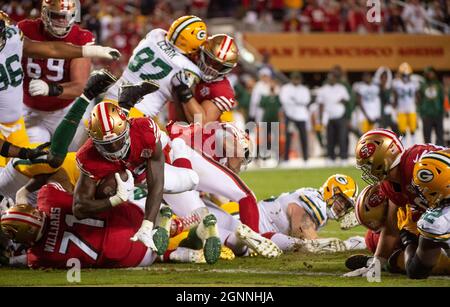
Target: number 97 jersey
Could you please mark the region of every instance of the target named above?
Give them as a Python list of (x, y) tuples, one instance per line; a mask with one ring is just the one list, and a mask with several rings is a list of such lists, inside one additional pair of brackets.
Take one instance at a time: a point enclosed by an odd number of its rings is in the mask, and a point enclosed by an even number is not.
[(22, 115), (22, 109), (23, 91), (22, 87), (23, 73), (21, 64), (23, 49), (23, 34), (16, 26), (8, 26), (6, 29), (6, 39), (4, 47), (0, 51), (0, 123), (9, 123), (16, 122)]
[(118, 94), (121, 85), (125, 83), (137, 84), (145, 80), (153, 80), (159, 84), (159, 90), (144, 97), (135, 107), (146, 115), (152, 117), (158, 115), (164, 105), (168, 101), (174, 101), (171, 82), (174, 75), (184, 68), (192, 82), (199, 80), (200, 72), (198, 67), (166, 40), (166, 31), (159, 29), (154, 29), (143, 39), (134, 50), (127, 67), (121, 77), (107, 92), (105, 98), (111, 100), (118, 100)]

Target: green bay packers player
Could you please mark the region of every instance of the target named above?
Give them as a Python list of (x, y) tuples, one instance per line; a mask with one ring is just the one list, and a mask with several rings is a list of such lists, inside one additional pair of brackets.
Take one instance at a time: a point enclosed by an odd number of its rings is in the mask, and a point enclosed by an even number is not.
[[(329, 177), (323, 185), (321, 189), (303, 188), (258, 202), (258, 212), (253, 213), (259, 215), (259, 231), (262, 236), (271, 240), (283, 251), (299, 249), (311, 252), (333, 252), (354, 249), (365, 249), (363, 238), (354, 237), (344, 241), (334, 238), (319, 238), (319, 230), (326, 225), (328, 219), (339, 220), (353, 208), (358, 189), (354, 180), (346, 175), (336, 174)], [(208, 209), (217, 217), (222, 243), (234, 251), (236, 255), (241, 255), (247, 246), (242, 241), (242, 233), (238, 219), (233, 219), (231, 215), (236, 215), (237, 207), (232, 203), (224, 204), (221, 209), (207, 202)], [(252, 247), (252, 240), (246, 240), (248, 246)]]
[[(414, 167), (413, 176), (414, 184), (418, 191), (418, 193), (428, 205), (427, 211), (422, 215), (417, 224), (420, 235), (417, 244), (410, 244), (407, 248), (405, 252), (406, 272), (409, 278), (418, 279), (423, 279), (428, 277), (435, 266), (438, 262), (441, 255), (441, 249), (445, 250), (447, 257), (450, 257), (450, 149), (434, 152), (423, 155)], [(446, 264), (450, 265), (450, 261)]]
[[(207, 28), (205, 23), (199, 18), (195, 16), (183, 16), (174, 21), (168, 31), (161, 29), (155, 29), (149, 32), (141, 41), (134, 50), (127, 67), (115, 85), (110, 88), (105, 97), (108, 100), (117, 101), (120, 87), (125, 84), (137, 84), (146, 80), (152, 80), (158, 83), (160, 87), (158, 91), (147, 95), (131, 109), (130, 116), (134, 117), (144, 115), (152, 117), (157, 116), (167, 101), (175, 101), (176, 99), (173, 94), (171, 82), (177, 73), (183, 70), (186, 71), (189, 79), (188, 83), (193, 84), (200, 79), (200, 69), (190, 60), (197, 56), (201, 45), (207, 38)], [(129, 109), (134, 106), (135, 100), (130, 104), (121, 104), (122, 107)]]
[[(29, 141), (25, 129), (24, 121), (22, 116), (23, 110), (23, 91), (22, 86), (24, 73), (21, 66), (22, 56), (27, 56), (39, 58), (56, 58), (69, 59), (83, 57), (98, 57), (108, 59), (117, 59), (121, 54), (115, 49), (99, 46), (85, 46), (81, 47), (54, 41), (44, 42), (36, 42), (24, 37), (20, 29), (11, 23), (11, 21), (5, 13), (1, 12), (0, 15), (0, 140), (4, 141), (3, 149), (5, 154), (10, 143), (19, 146), (24, 147), (29, 146)], [(0, 156), (0, 167), (5, 166), (7, 161)]]

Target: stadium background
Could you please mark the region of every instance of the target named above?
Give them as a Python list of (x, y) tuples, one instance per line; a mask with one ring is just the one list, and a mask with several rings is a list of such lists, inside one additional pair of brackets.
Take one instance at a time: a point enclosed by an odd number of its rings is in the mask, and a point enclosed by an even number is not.
[[(249, 103), (253, 87), (262, 68), (269, 68), (277, 85), (281, 85), (289, 81), (289, 72), (302, 72), (305, 84), (311, 91), (323, 85), (330, 70), (342, 70), (342, 82), (348, 84), (353, 103), (348, 109), (348, 116), (355, 111), (352, 85), (360, 81), (364, 72), (374, 73), (379, 66), (387, 66), (395, 74), (399, 64), (406, 61), (411, 64), (415, 74), (420, 78), (425, 68), (432, 64), (444, 89), (444, 129), (446, 146), (450, 144), (450, 38), (450, 1), (381, 1), (381, 22), (369, 23), (365, 17), (369, 8), (366, 1), (294, 0), (209, 0), (174, 1), (140, 0), (132, 1), (110, 0), (86, 1), (82, 3), (81, 24), (95, 34), (98, 43), (119, 49), (123, 55), (121, 61), (111, 64), (96, 61), (96, 67), (106, 66), (118, 76), (126, 65), (134, 47), (147, 32), (154, 28), (168, 28), (173, 19), (191, 13), (206, 19), (210, 33), (227, 33), (236, 37), (241, 51), (241, 61), (231, 77), (240, 104), (233, 113), (234, 119), (245, 123), (249, 118)], [(152, 273), (151, 277), (144, 271), (89, 270), (83, 273), (83, 285), (138, 284), (153, 284), (176, 285), (180, 284), (239, 285), (368, 285), (365, 280), (345, 280), (337, 278), (345, 271), (343, 263), (348, 254), (343, 254), (313, 257), (291, 254), (273, 261), (238, 259), (235, 264), (220, 262), (215, 268), (205, 269), (190, 265), (175, 266), (170, 264), (158, 265), (149, 269)], [(285, 125), (283, 109), (270, 110), (273, 120), (280, 123), (280, 150), (284, 149), (284, 132), (286, 128), (293, 133), (289, 161), (256, 161), (255, 166), (289, 168), (313, 168), (309, 170), (276, 170), (248, 171), (242, 175), (259, 199), (304, 186), (318, 187), (331, 173), (342, 172), (354, 176), (362, 188), (359, 172), (352, 167), (353, 160), (330, 163), (326, 158), (326, 149), (320, 146), (314, 126), (310, 122), (308, 133), (311, 157), (308, 163), (302, 163), (297, 129)], [(65, 285), (65, 272), (56, 271), (35, 272), (2, 269), (0, 285)], [(0, 1), (0, 8), (16, 20), (39, 17), (40, 0)], [(413, 286), (450, 285), (449, 279), (436, 277), (423, 281), (409, 281), (402, 277), (386, 274), (381, 285), (404, 285)], [(417, 30), (401, 15), (407, 6), (421, 6), (426, 15), (417, 17), (414, 22), (423, 22), (423, 27)], [(332, 223), (323, 230), (322, 236), (349, 237), (348, 233), (340, 232), (336, 223)], [(352, 146), (360, 132), (354, 129), (349, 132), (348, 151), (352, 157)], [(364, 234), (363, 228), (356, 228), (351, 235)], [(423, 142), (419, 124), (418, 142)], [(190, 274), (179, 274), (177, 270), (186, 271)], [(7, 277), (15, 274), (15, 281)]]

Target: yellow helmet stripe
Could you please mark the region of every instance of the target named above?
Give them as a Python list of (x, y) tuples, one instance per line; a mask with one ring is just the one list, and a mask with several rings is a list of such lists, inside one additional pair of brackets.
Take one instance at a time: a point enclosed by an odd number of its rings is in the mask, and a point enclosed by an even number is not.
[(171, 36), (170, 38), (169, 36), (169, 41), (174, 44), (178, 38), (178, 37), (183, 30), (191, 24), (195, 22), (199, 22), (203, 21), (199, 18), (197, 17), (190, 17), (178, 25), (174, 30)]
[(444, 154), (437, 152), (433, 152), (427, 154), (422, 157), (422, 160), (427, 159), (434, 159), (439, 161), (445, 164), (449, 167), (450, 167), (450, 157)]

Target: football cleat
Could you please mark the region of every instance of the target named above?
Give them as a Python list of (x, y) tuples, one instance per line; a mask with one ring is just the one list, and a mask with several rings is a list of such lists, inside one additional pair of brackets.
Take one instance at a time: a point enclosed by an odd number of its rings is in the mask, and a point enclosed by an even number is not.
[(223, 260), (233, 260), (235, 259), (235, 255), (233, 251), (229, 248), (225, 246), (222, 246), (221, 249), (220, 257), (219, 258)]
[(178, 247), (170, 256), (170, 260), (174, 262), (189, 263), (194, 263), (201, 264), (206, 263), (205, 256), (204, 258), (203, 250), (196, 250), (188, 248), (182, 247)]
[(182, 217), (178, 217), (174, 219), (173, 218), (171, 233), (171, 237), (173, 237), (184, 231), (188, 231), (193, 228), (199, 225), (200, 223), (203, 219), (209, 212), (207, 208), (205, 207), (201, 207), (192, 211), (189, 215)]
[(204, 240), (203, 252), (207, 263), (212, 264), (216, 263), (220, 256), (221, 252), (221, 244), (220, 239), (218, 234), (217, 219), (213, 214), (209, 214), (204, 218), (202, 222), (197, 228), (196, 232), (199, 237)]
[(364, 250), (366, 249), (366, 245), (364, 237), (358, 236), (353, 236), (342, 242), (345, 244), (346, 250)]
[(348, 269), (352, 271), (365, 267), (367, 267), (369, 263), (373, 257), (361, 254), (356, 254), (358, 255), (353, 255), (346, 259), (345, 264), (345, 265)]
[(266, 238), (255, 232), (247, 226), (241, 223), (237, 228), (236, 233), (239, 238), (250, 248), (257, 252), (260, 255), (267, 258), (274, 258), (279, 256), (283, 253), (274, 242)]
[(152, 93), (159, 90), (159, 84), (153, 81), (149, 80), (145, 80), (138, 84), (132, 85), (134, 84), (125, 84), (120, 87), (120, 91), (118, 101), (119, 105), (123, 108), (128, 110), (141, 100), (145, 95)]

